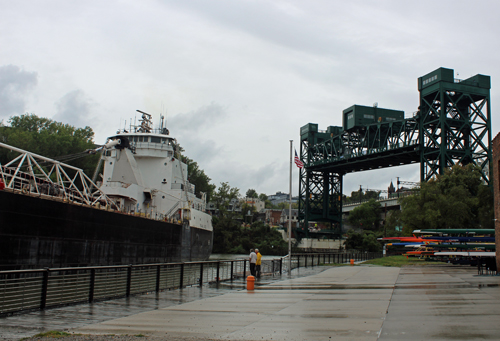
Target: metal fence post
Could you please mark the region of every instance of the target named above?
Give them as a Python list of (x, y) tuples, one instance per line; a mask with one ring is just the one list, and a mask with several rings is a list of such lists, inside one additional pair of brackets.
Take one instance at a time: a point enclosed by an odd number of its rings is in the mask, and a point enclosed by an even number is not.
[(220, 281), (220, 261), (217, 261), (217, 269), (216, 282), (219, 283)]
[(95, 281), (96, 270), (95, 269), (91, 269), (90, 277), (89, 292), (89, 303), (92, 303), (94, 299), (94, 295)]
[(200, 276), (199, 285), (202, 286), (203, 284), (203, 265), (205, 264), (201, 263), (200, 264)]
[(156, 292), (159, 292), (160, 290), (160, 282), (161, 266), (159, 265), (157, 265), (156, 282)]
[(234, 273), (234, 261), (231, 261), (231, 281), (233, 281)]
[(282, 258), (280, 258), (280, 262), (279, 266), (280, 276), (282, 273), (282, 260), (283, 262)]
[(243, 267), (243, 278), (247, 277), (246, 276), (246, 260), (242, 261), (244, 262)]
[(40, 308), (41, 310), (45, 309), (46, 305), (47, 296), (48, 288), (48, 280), (50, 268), (45, 268), (45, 270), (43, 274), (42, 286), (41, 297)]
[(181, 264), (180, 276), (180, 280), (179, 287), (182, 288), (183, 286), (184, 269), (184, 263)]
[(129, 265), (127, 269), (127, 276), (126, 293), (126, 297), (129, 297), (130, 295), (131, 289), (131, 285), (132, 269), (132, 265)]

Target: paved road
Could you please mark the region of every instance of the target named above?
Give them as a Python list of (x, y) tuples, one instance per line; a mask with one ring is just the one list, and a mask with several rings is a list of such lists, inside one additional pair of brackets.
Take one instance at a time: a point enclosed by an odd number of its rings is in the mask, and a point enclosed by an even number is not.
[(477, 276), (475, 267), (446, 265), (397, 268), (365, 266), (328, 267), (323, 271), (306, 277), (294, 278), (259, 286), (252, 293), (245, 290), (229, 291), (222, 295), (201, 298), (196, 300), (124, 317), (81, 326), (71, 330), (76, 333), (145, 335), (154, 340), (188, 339), (193, 340), (455, 340), (500, 340), (500, 276)]

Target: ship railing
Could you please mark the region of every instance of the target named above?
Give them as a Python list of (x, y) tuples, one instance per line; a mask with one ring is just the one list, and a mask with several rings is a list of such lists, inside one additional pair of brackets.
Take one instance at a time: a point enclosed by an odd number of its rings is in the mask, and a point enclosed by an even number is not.
[[(246, 278), (250, 273), (249, 259), (238, 259), (236, 260), (216, 260), (195, 262), (86, 267), (51, 268), (22, 270), (0, 271), (0, 316), (5, 316), (17, 313), (40, 310), (74, 304), (89, 303), (147, 293), (192, 286), (215, 285), (221, 285), (225, 282), (232, 282), (231, 287), (244, 287)], [(312, 267), (325, 264), (342, 263), (348, 263), (352, 259), (359, 261), (382, 257), (382, 253), (317, 253), (313, 254), (292, 254), (292, 262), (294, 269), (300, 267)], [(262, 276), (280, 276), (288, 271), (286, 258), (262, 260), (261, 271)]]
[(179, 200), (166, 214), (167, 219), (171, 219), (174, 214), (175, 214), (177, 209), (179, 208), (180, 202)]

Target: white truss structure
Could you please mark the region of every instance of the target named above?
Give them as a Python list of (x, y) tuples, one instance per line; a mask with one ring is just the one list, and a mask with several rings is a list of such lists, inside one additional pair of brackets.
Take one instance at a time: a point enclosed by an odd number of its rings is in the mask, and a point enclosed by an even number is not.
[[(106, 196), (90, 178), (79, 168), (42, 156), (5, 144), (0, 142), (1, 147), (20, 154), (5, 165), (0, 165), (0, 179), (5, 183), (5, 189), (9, 189), (15, 192), (20, 192), (24, 194), (55, 197), (72, 202), (93, 206), (99, 206), (103, 205), (113, 209), (118, 209), (116, 203)], [(67, 174), (74, 174), (73, 177)]]

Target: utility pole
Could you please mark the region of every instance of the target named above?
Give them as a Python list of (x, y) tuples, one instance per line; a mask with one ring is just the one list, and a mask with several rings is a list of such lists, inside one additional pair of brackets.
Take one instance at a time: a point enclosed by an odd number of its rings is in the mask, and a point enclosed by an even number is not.
[(292, 209), (292, 161), (293, 157), (292, 153), (293, 149), (293, 140), (290, 140), (290, 172), (289, 177), (290, 175), (289, 184), (289, 211), (288, 232), (288, 257), (289, 255), (288, 262), (288, 273), (290, 277), (291, 275), (291, 231)]

